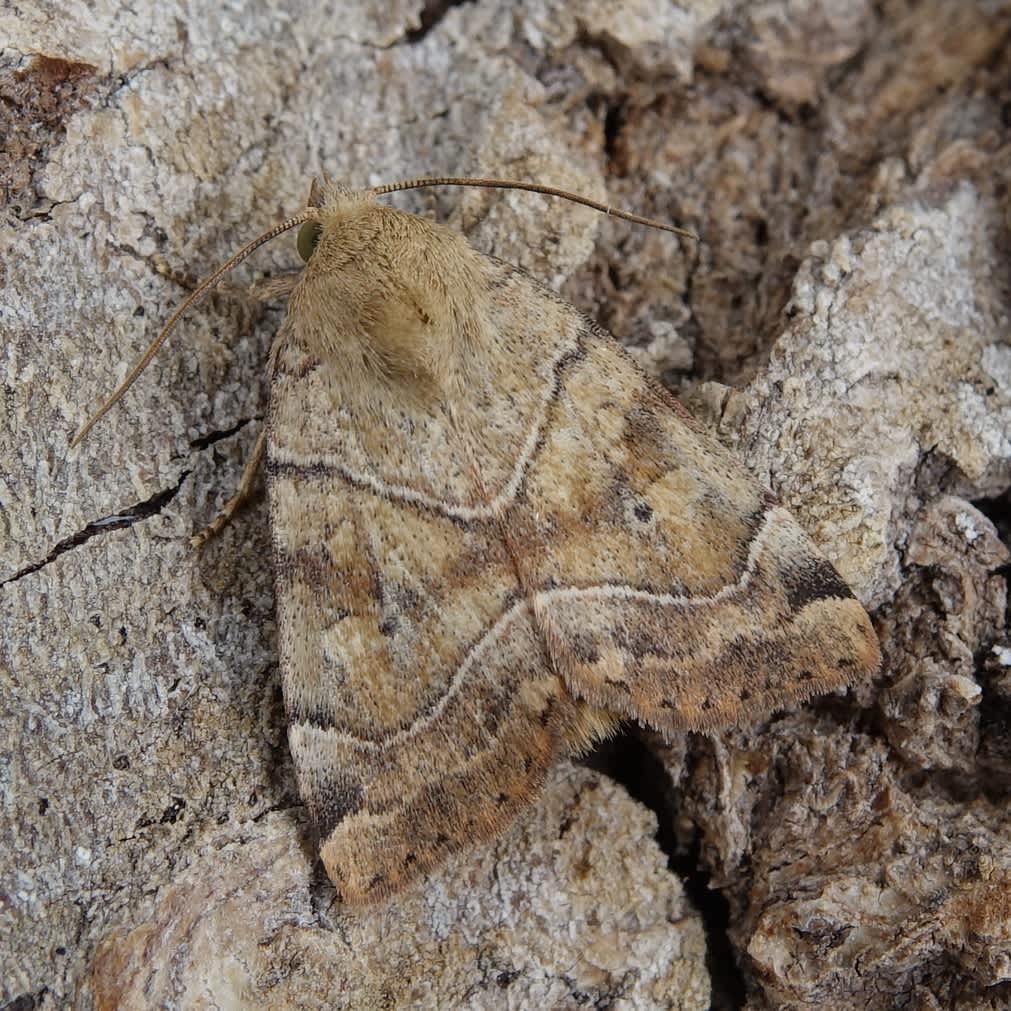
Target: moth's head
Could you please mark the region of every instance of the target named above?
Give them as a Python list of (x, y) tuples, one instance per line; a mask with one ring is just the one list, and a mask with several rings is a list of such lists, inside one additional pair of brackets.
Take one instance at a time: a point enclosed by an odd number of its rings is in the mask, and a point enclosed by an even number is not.
[(306, 207), (307, 217), (297, 232), (296, 246), (299, 256), (307, 264), (317, 251), (325, 230), (328, 234), (328, 243), (333, 241), (334, 233), (341, 225), (361, 216), (367, 216), (370, 211), (379, 205), (373, 190), (353, 188), (340, 181), (324, 178), (312, 180)]
[(331, 180), (314, 181), (306, 209), (251, 241), (200, 283), (171, 317), (118, 387), (72, 438), (70, 447), (76, 446), (122, 397), (143, 372), (187, 308), (263, 244), (298, 226), (298, 249), (307, 266), (291, 292), (289, 331), (314, 355), (367, 381), (374, 377), (411, 381), (416, 388), (446, 389), (450, 383), (465, 384), (467, 363), (477, 359), (469, 346), (483, 336), (483, 310), (488, 301), (487, 262), (461, 236), (439, 225), (378, 203), (379, 195), (434, 185), (470, 186), (527, 190), (561, 197), (624, 219), (690, 237), (695, 234), (551, 186), (508, 179), (441, 177), (405, 180), (359, 191)]
[(360, 376), (359, 364), (380, 379), (441, 387), (452, 377), (466, 346), (480, 331), (479, 306), (484, 268), (482, 258), (458, 233), (431, 221), (381, 203), (374, 191), (353, 189), (333, 180), (314, 181), (296, 243), (305, 266), (289, 301), (290, 333), (313, 355), (339, 369)]

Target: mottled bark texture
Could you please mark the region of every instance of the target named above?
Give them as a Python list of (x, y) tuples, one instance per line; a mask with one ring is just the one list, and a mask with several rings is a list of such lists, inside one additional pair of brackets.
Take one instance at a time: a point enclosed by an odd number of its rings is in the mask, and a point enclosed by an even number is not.
[[(999, 1008), (1011, 1004), (1011, 746), (1011, 647), (1007, 627), (1011, 399), (1008, 8), (993, 2), (589, 3), (395, 3), (214, 5), (33, 3), (0, 10), (1, 377), (0, 492), (0, 1002), (14, 1008), (339, 1006), (703, 1008), (720, 1007)], [(498, 841), (463, 855), (394, 905), (351, 914), (333, 905), (295, 789), (280, 698), (265, 503), (257, 501), (199, 555), (187, 544), (233, 491), (265, 408), (264, 355), (280, 315), (229, 288), (189, 315), (142, 381), (74, 455), (67, 439), (185, 294), (186, 275), (204, 275), (249, 237), (303, 205), (310, 177), (323, 171), (359, 184), (424, 173), (508, 174), (562, 185), (698, 229), (697, 247), (533, 195), (442, 192), (398, 198), (461, 229), (478, 248), (528, 268), (629, 344), (777, 492), (874, 614), (886, 661), (881, 675), (848, 692), (713, 738), (626, 741), (597, 758), (625, 784), (567, 765), (555, 771), (543, 800)], [(291, 244), (281, 239), (238, 273), (235, 284), (297, 264)]]

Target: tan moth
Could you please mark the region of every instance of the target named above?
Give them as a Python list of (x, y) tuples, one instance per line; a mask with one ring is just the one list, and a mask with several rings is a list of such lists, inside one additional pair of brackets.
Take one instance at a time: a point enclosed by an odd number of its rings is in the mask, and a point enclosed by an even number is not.
[(75, 437), (75, 445), (134, 382), (189, 304), (262, 243), (297, 225), (304, 270), (272, 291), (289, 295), (288, 314), (271, 347), (268, 419), (236, 495), (198, 541), (227, 521), (266, 460), (282, 679), (299, 788), (319, 832), (321, 858), (343, 900), (360, 903), (386, 896), (435, 867), (449, 854), (500, 831), (538, 794), (548, 768), (560, 755), (580, 751), (630, 718), (667, 735), (686, 729), (712, 731), (845, 685), (879, 667), (878, 643), (864, 608), (786, 510), (606, 333), (525, 272), (477, 251), (453, 229), (379, 203), (381, 194), (428, 184), (497, 185), (544, 191), (617, 212), (551, 188), (500, 180), (435, 179), (358, 190), (330, 181), (314, 184), (306, 209), (254, 240), (205, 281), (172, 317), (126, 380)]

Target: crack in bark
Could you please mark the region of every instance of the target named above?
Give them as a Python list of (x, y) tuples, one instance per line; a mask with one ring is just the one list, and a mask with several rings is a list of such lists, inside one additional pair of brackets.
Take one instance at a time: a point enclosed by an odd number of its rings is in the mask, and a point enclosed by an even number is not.
[(205, 449), (238, 433), (253, 421), (263, 421), (259, 416), (241, 419), (229, 428), (218, 431), (212, 431), (189, 442), (191, 449), (198, 450)]
[[(192, 472), (192, 468), (182, 471), (175, 485), (157, 492), (143, 501), (89, 523), (82, 529), (59, 541), (44, 559), (29, 564), (5, 579), (0, 579), (0, 588), (38, 571), (56, 560), (60, 555), (112, 530), (121, 529), (160, 513), (164, 507), (176, 497), (183, 483)], [(241, 419), (229, 428), (210, 432), (191, 441), (190, 448), (199, 452), (235, 435), (251, 423), (262, 419), (255, 417)]]
[(88, 524), (82, 529), (59, 541), (44, 559), (26, 566), (6, 579), (0, 581), (0, 588), (36, 572), (55, 561), (59, 556), (85, 543), (94, 537), (103, 535), (109, 531), (131, 526), (136, 523), (159, 513), (178, 493), (183, 483), (192, 471), (188, 469), (182, 472), (176, 484), (172, 487), (159, 491), (147, 499), (123, 510), (101, 518)]

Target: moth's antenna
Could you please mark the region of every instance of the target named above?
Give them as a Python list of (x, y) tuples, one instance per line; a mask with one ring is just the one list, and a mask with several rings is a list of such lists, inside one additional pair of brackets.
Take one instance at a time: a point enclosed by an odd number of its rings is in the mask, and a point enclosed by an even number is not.
[(554, 187), (534, 183), (508, 179), (461, 177), (423, 177), (371, 187), (375, 195), (382, 195), (405, 190), (433, 186), (461, 186), (524, 190), (562, 198), (592, 208), (605, 214), (635, 223), (677, 234), (698, 241), (696, 233), (657, 220), (623, 211), (575, 193)]
[(80, 443), (94, 427), (122, 397), (146, 368), (187, 309), (228, 272), (244, 260), (262, 245), (288, 230), (304, 222), (313, 211), (307, 210), (277, 225), (250, 242), (202, 282), (197, 287), (176, 310), (124, 380), (79, 430), (68, 445), (71, 450)]
[[(123, 396), (147, 367), (186, 310), (220, 279), (262, 245), (286, 231), (306, 221), (313, 213), (310, 208), (272, 228), (245, 246), (200, 284), (175, 311), (121, 384), (78, 431), (69, 444), (69, 449), (76, 447)], [(462, 186), (522, 190), (560, 197), (621, 219), (697, 240), (695, 233), (660, 221), (621, 210), (572, 192), (558, 188), (519, 180), (465, 177), (422, 177), (373, 187), (371, 191), (377, 196), (405, 190), (434, 186)]]

